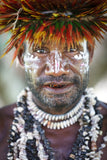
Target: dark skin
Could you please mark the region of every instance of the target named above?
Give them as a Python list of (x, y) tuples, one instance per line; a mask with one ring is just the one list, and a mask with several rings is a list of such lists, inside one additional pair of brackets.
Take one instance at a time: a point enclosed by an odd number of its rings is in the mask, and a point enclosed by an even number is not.
[[(76, 46), (73, 48), (72, 46), (68, 51), (67, 47), (63, 48), (62, 47), (61, 45), (51, 44), (50, 46), (46, 43), (39, 47), (38, 46), (32, 47), (27, 43), (25, 43), (26, 47), (25, 51), (22, 51), (23, 55), (19, 56), (19, 61), (25, 69), (26, 73), (26, 77), (27, 85), (30, 89), (33, 94), (33, 99), (36, 104), (38, 107), (46, 112), (53, 114), (63, 114), (67, 112), (77, 104), (81, 97), (83, 93), (83, 92), (87, 86), (88, 80), (88, 79), (89, 58), (91, 62), (91, 60), (93, 48), (87, 49), (87, 42), (83, 41), (80, 46)], [(90, 55), (89, 57), (89, 53), (90, 51)]]
[[(62, 130), (52, 130), (45, 128), (45, 134), (48, 139), (49, 139), (51, 147), (53, 148), (55, 152), (56, 160), (66, 160), (70, 153), (73, 145), (76, 139), (78, 132), (79, 126), (77, 122), (75, 125), (69, 127)], [(11, 127), (12, 122), (14, 117), (13, 114), (13, 108), (16, 107), (16, 104), (12, 104), (14, 105), (7, 106), (0, 109), (0, 160), (6, 160), (6, 156), (8, 151), (8, 142), (7, 142), (9, 138), (9, 131)], [(98, 109), (99, 108), (101, 115), (102, 113), (104, 117), (103, 122), (103, 126), (102, 131), (103, 129), (103, 135), (105, 135), (105, 133), (107, 130), (107, 105), (101, 102), (100, 101)], [(107, 159), (106, 155), (107, 151), (107, 148), (105, 148), (104, 150), (103, 148), (103, 153), (102, 160), (106, 160)], [(102, 142), (102, 137), (104, 136), (100, 136), (98, 141), (98, 145), (99, 147)]]
[[(59, 130), (54, 130), (48, 129), (45, 127), (43, 128), (45, 131), (46, 138), (48, 138), (50, 145), (53, 149), (55, 153), (55, 159), (58, 160), (67, 160), (68, 157), (72, 150), (72, 147), (76, 140), (78, 133), (79, 126), (78, 122), (73, 125), (67, 128)], [(0, 110), (0, 138), (1, 136), (0, 143), (0, 160), (6, 160), (6, 156), (8, 149), (8, 145), (7, 141), (9, 138), (9, 129), (11, 128), (11, 124), (13, 119), (13, 108), (16, 107), (16, 104), (13, 104), (13, 105), (5, 107)], [(69, 72), (67, 72), (68, 69), (66, 65), (64, 69), (65, 70), (58, 69), (58, 72), (53, 72), (53, 70), (49, 70), (51, 68), (45, 68), (43, 65), (43, 61), (39, 64), (42, 68), (43, 66), (42, 71), (40, 67), (37, 73), (36, 72), (37, 77), (41, 77), (45, 75), (46, 77), (50, 74), (54, 77), (60, 76), (63, 74), (65, 74), (69, 76), (71, 75), (74, 76), (75, 74), (80, 76), (82, 73), (81, 73), (73, 67), (72, 66), (69, 68)], [(103, 133), (104, 135), (99, 137), (98, 142), (98, 144), (96, 145), (100, 146), (100, 145), (103, 141), (102, 142), (102, 137), (104, 136), (106, 131), (107, 131), (107, 105), (106, 105), (103, 103), (99, 103), (99, 109), (103, 115), (104, 116), (103, 125), (103, 129), (102, 127)], [(62, 105), (63, 109), (61, 110), (56, 110), (56, 113), (55, 110), (55, 106), (53, 106), (50, 110), (46, 108), (44, 110), (53, 114), (61, 112), (61, 114), (65, 113), (76, 104), (76, 102), (72, 102), (74, 103), (65, 108)], [(36, 96), (36, 94), (34, 94), (34, 101), (39, 105), (41, 105), (39, 107), (43, 109), (45, 107), (45, 103), (43, 107), (43, 103), (39, 102), (39, 100)], [(19, 60), (22, 65), (23, 65), (22, 52), (20, 52), (19, 56)], [(102, 160), (106, 160), (106, 153), (107, 149), (105, 148), (103, 151), (104, 154), (103, 155)], [(90, 52), (90, 62), (93, 54), (92, 50), (93, 50), (91, 47)], [(64, 90), (63, 89), (60, 91), (61, 90), (57, 91), (57, 92), (63, 95)], [(50, 63), (51, 61), (55, 54), (52, 51), (52, 55), (53, 57), (50, 58)], [(60, 67), (62, 67), (62, 62), (64, 62), (64, 60), (60, 60), (61, 64)], [(69, 101), (69, 94), (67, 92), (67, 97)], [(48, 99), (50, 95), (49, 95), (47, 91), (47, 97)], [(55, 64), (56, 63), (52, 63), (53, 69)], [(61, 99), (57, 105), (61, 104)], [(82, 75), (82, 80), (84, 76), (85, 75)], [(52, 95), (53, 93), (53, 89), (51, 94)], [(76, 93), (74, 92), (72, 91), (72, 93)], [(72, 63), (69, 64), (72, 65)], [(70, 97), (72, 95), (71, 93)], [(36, 65), (37, 66), (38, 62)], [(45, 71), (47, 71), (48, 69), (48, 72)], [(76, 91), (76, 86), (75, 89)], [(82, 95), (77, 95), (80, 96)], [(59, 96), (59, 98), (58, 101), (60, 98)], [(79, 102), (79, 97), (78, 100)]]

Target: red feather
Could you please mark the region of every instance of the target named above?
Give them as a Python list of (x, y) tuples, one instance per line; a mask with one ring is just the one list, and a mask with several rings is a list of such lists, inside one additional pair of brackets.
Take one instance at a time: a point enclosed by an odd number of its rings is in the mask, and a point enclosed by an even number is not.
[(53, 34), (55, 30), (55, 26), (51, 26), (50, 25), (49, 30), (51, 36)]
[[(107, 0), (81, 0), (80, 4), (78, 0), (53, 0), (55, 1), (47, 0), (1, 0), (0, 3), (0, 26), (1, 28), (0, 33), (7, 32), (11, 30), (13, 35), (14, 35), (10, 40), (10, 45), (8, 45), (8, 48), (6, 52), (8, 51), (13, 47), (17, 40), (22, 40), (24, 35), (28, 36), (25, 38), (29, 39), (30, 43), (41, 43), (44, 41), (50, 41), (50, 43), (53, 43), (54, 41), (61, 42), (61, 44), (65, 45), (67, 40), (68, 47), (74, 43), (78, 43), (80, 40), (85, 38), (87, 40), (92, 44), (94, 38), (98, 39), (103, 38), (102, 33), (105, 33), (107, 30), (107, 25), (106, 27), (107, 19), (107, 15), (106, 17), (107, 9)], [(72, 24), (73, 21), (76, 21), (78, 23), (73, 28)], [(56, 13), (48, 13), (48, 11), (56, 11)], [(37, 33), (37, 37), (34, 38), (34, 37), (33, 33)], [(85, 24), (83, 25), (88, 26), (87, 28), (83, 27), (82, 21)], [(32, 27), (27, 27), (27, 25), (32, 23)], [(15, 23), (15, 29), (13, 32), (12, 28)], [(16, 57), (17, 53), (15, 51), (15, 54), (13, 58)], [(62, 22), (59, 26), (58, 21)], [(55, 27), (59, 29), (60, 30), (55, 29)], [(66, 16), (67, 13), (71, 13), (67, 15)], [(22, 9), (21, 11), (20, 13), (20, 9)], [(61, 28), (59, 27), (62, 26)], [(80, 31), (79, 29), (80, 26)]]
[(12, 65), (15, 59), (18, 54), (18, 52), (25, 39), (26, 35), (24, 35), (19, 44), (15, 52), (14, 53), (14, 54), (11, 64)]
[(12, 26), (8, 26), (8, 24), (5, 28), (0, 30), (0, 34), (3, 33), (10, 31), (12, 28)]
[(27, 35), (26, 39), (29, 39), (29, 41), (32, 35), (33, 31), (34, 30), (30, 30)]
[(91, 44), (93, 45), (94, 41), (93, 42), (93, 37), (89, 31), (87, 30), (82, 26), (80, 27), (84, 30), (82, 30), (84, 35), (85, 38), (86, 36), (86, 38), (90, 43)]
[(30, 9), (34, 11), (35, 9), (25, 0), (21, 0), (23, 5), (23, 3), (27, 4), (27, 5)]

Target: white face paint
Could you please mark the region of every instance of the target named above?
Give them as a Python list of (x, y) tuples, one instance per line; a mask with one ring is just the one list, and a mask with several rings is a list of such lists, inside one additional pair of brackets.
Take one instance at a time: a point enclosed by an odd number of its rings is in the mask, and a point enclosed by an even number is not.
[[(62, 55), (59, 51), (59, 55), (57, 50), (56, 50), (52, 52), (56, 53), (55, 54), (55, 73), (58, 73), (60, 69), (62, 59)], [(61, 67), (61, 69), (62, 69), (62, 68)]]
[(89, 52), (87, 46), (87, 42), (85, 39), (81, 44), (82, 48), (83, 46), (83, 51), (79, 51), (81, 52), (73, 57), (77, 60), (82, 60), (82, 62), (80, 66), (80, 71), (81, 73), (85, 73), (89, 71)]
[[(44, 44), (40, 49), (37, 45), (36, 49), (35, 46), (29, 47), (29, 45), (27, 41), (24, 57), (25, 67), (26, 72), (27, 84), (30, 88), (34, 96), (35, 101), (40, 108), (47, 112), (53, 113), (53, 114), (57, 111), (58, 115), (62, 109), (62, 113), (65, 113), (75, 105), (75, 101), (76, 101), (78, 97), (81, 97), (81, 94), (87, 86), (88, 77), (89, 61), (89, 53), (87, 47), (87, 42), (83, 40), (83, 43), (76, 47), (78, 48), (71, 49), (69, 52), (66, 48), (60, 48), (63, 46), (49, 46), (48, 44)], [(81, 47), (82, 45), (83, 49), (81, 51)]]
[[(46, 50), (46, 54), (44, 53), (39, 53), (41, 49), (39, 49), (39, 48), (33, 51), (29, 49), (31, 49), (32, 49), (32, 47), (30, 48), (29, 45), (28, 41), (27, 40), (25, 53), (24, 57), (25, 67), (25, 71), (30, 73), (35, 74), (35, 78), (38, 71), (40, 67), (41, 69), (43, 65), (46, 66), (44, 65), (48, 66), (49, 69), (45, 71), (45, 73), (50, 74), (50, 73), (54, 73), (56, 74), (60, 72), (61, 73), (65, 71), (65, 66), (70, 65), (72, 66), (82, 74), (84, 74), (88, 72), (89, 70), (89, 52), (87, 46), (87, 42), (85, 39), (80, 45), (82, 48), (82, 52), (79, 48), (78, 50), (74, 48), (74, 51), (70, 53), (70, 55), (76, 62), (77, 63), (73, 63), (72, 59), (67, 58), (66, 55), (66, 50), (64, 54), (62, 49), (62, 52), (61, 50), (56, 48), (51, 50), (49, 48), (49, 52), (48, 54)], [(70, 70), (66, 68), (66, 73), (70, 72), (68, 71)], [(44, 47), (43, 50), (45, 51)]]
[[(58, 49), (54, 49), (56, 50), (52, 50), (50, 53), (50, 56), (52, 55), (51, 59), (50, 57), (48, 57), (47, 58), (47, 62), (46, 63), (49, 68), (49, 71), (46, 71), (46, 73), (50, 73), (54, 72), (56, 74), (59, 72), (64, 72), (64, 67), (67, 63), (67, 60), (66, 63), (64, 60), (63, 62), (62, 54)], [(68, 72), (68, 70), (65, 71)]]
[(39, 60), (38, 56), (34, 56), (33, 54), (29, 53), (29, 44), (27, 40), (26, 45), (26, 49), (24, 55), (24, 62), (25, 66), (24, 64), (25, 70), (27, 72), (28, 72), (32, 73), (32, 70), (34, 74), (35, 72), (36, 73), (39, 67), (37, 67), (39, 66), (34, 64), (39, 62)]

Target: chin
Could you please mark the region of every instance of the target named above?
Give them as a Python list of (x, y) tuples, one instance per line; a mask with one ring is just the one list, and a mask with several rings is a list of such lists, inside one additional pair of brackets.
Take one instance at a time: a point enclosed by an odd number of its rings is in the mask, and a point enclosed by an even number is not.
[(37, 106), (46, 112), (53, 114), (55, 113), (56, 114), (63, 114), (67, 112), (73, 108), (81, 97), (82, 93), (81, 94), (81, 90), (76, 90), (65, 94), (54, 95), (50, 94), (52, 95), (49, 95), (44, 92), (40, 93), (42, 94), (38, 93), (34, 93), (35, 98), (36, 96), (35, 100), (36, 98), (38, 102), (39, 101), (41, 105), (39, 106)]
[(72, 109), (78, 102), (80, 99), (84, 91), (87, 86), (87, 80), (86, 76), (83, 80), (83, 82), (81, 83), (76, 84), (71, 87), (71, 89), (65, 93), (56, 92), (58, 93), (56, 94), (55, 92), (45, 89), (44, 89), (38, 85), (35, 84), (35, 85), (31, 83), (29, 83), (29, 86), (33, 94), (34, 100), (34, 101), (38, 106), (38, 107), (46, 112), (54, 114), (54, 113), (59, 114), (65, 113)]

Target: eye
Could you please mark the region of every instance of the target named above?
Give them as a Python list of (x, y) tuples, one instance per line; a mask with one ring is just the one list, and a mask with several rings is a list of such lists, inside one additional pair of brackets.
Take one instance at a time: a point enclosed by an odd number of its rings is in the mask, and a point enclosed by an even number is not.
[(84, 51), (83, 46), (80, 44), (76, 45), (78, 44), (74, 44), (74, 46), (72, 48), (71, 46), (69, 50), (68, 51), (67, 47), (66, 47), (64, 52), (73, 54), (77, 54)]
[(70, 48), (69, 52), (73, 53), (79, 51), (75, 48), (73, 49), (74, 48)]
[(69, 50), (67, 49), (64, 51), (65, 53), (73, 55), (78, 54), (78, 49), (74, 48), (70, 48)]
[(38, 54), (42, 54), (40, 55), (44, 54), (48, 54), (49, 53), (49, 49), (45, 47), (39, 48), (38, 47), (34, 49), (33, 52)]

